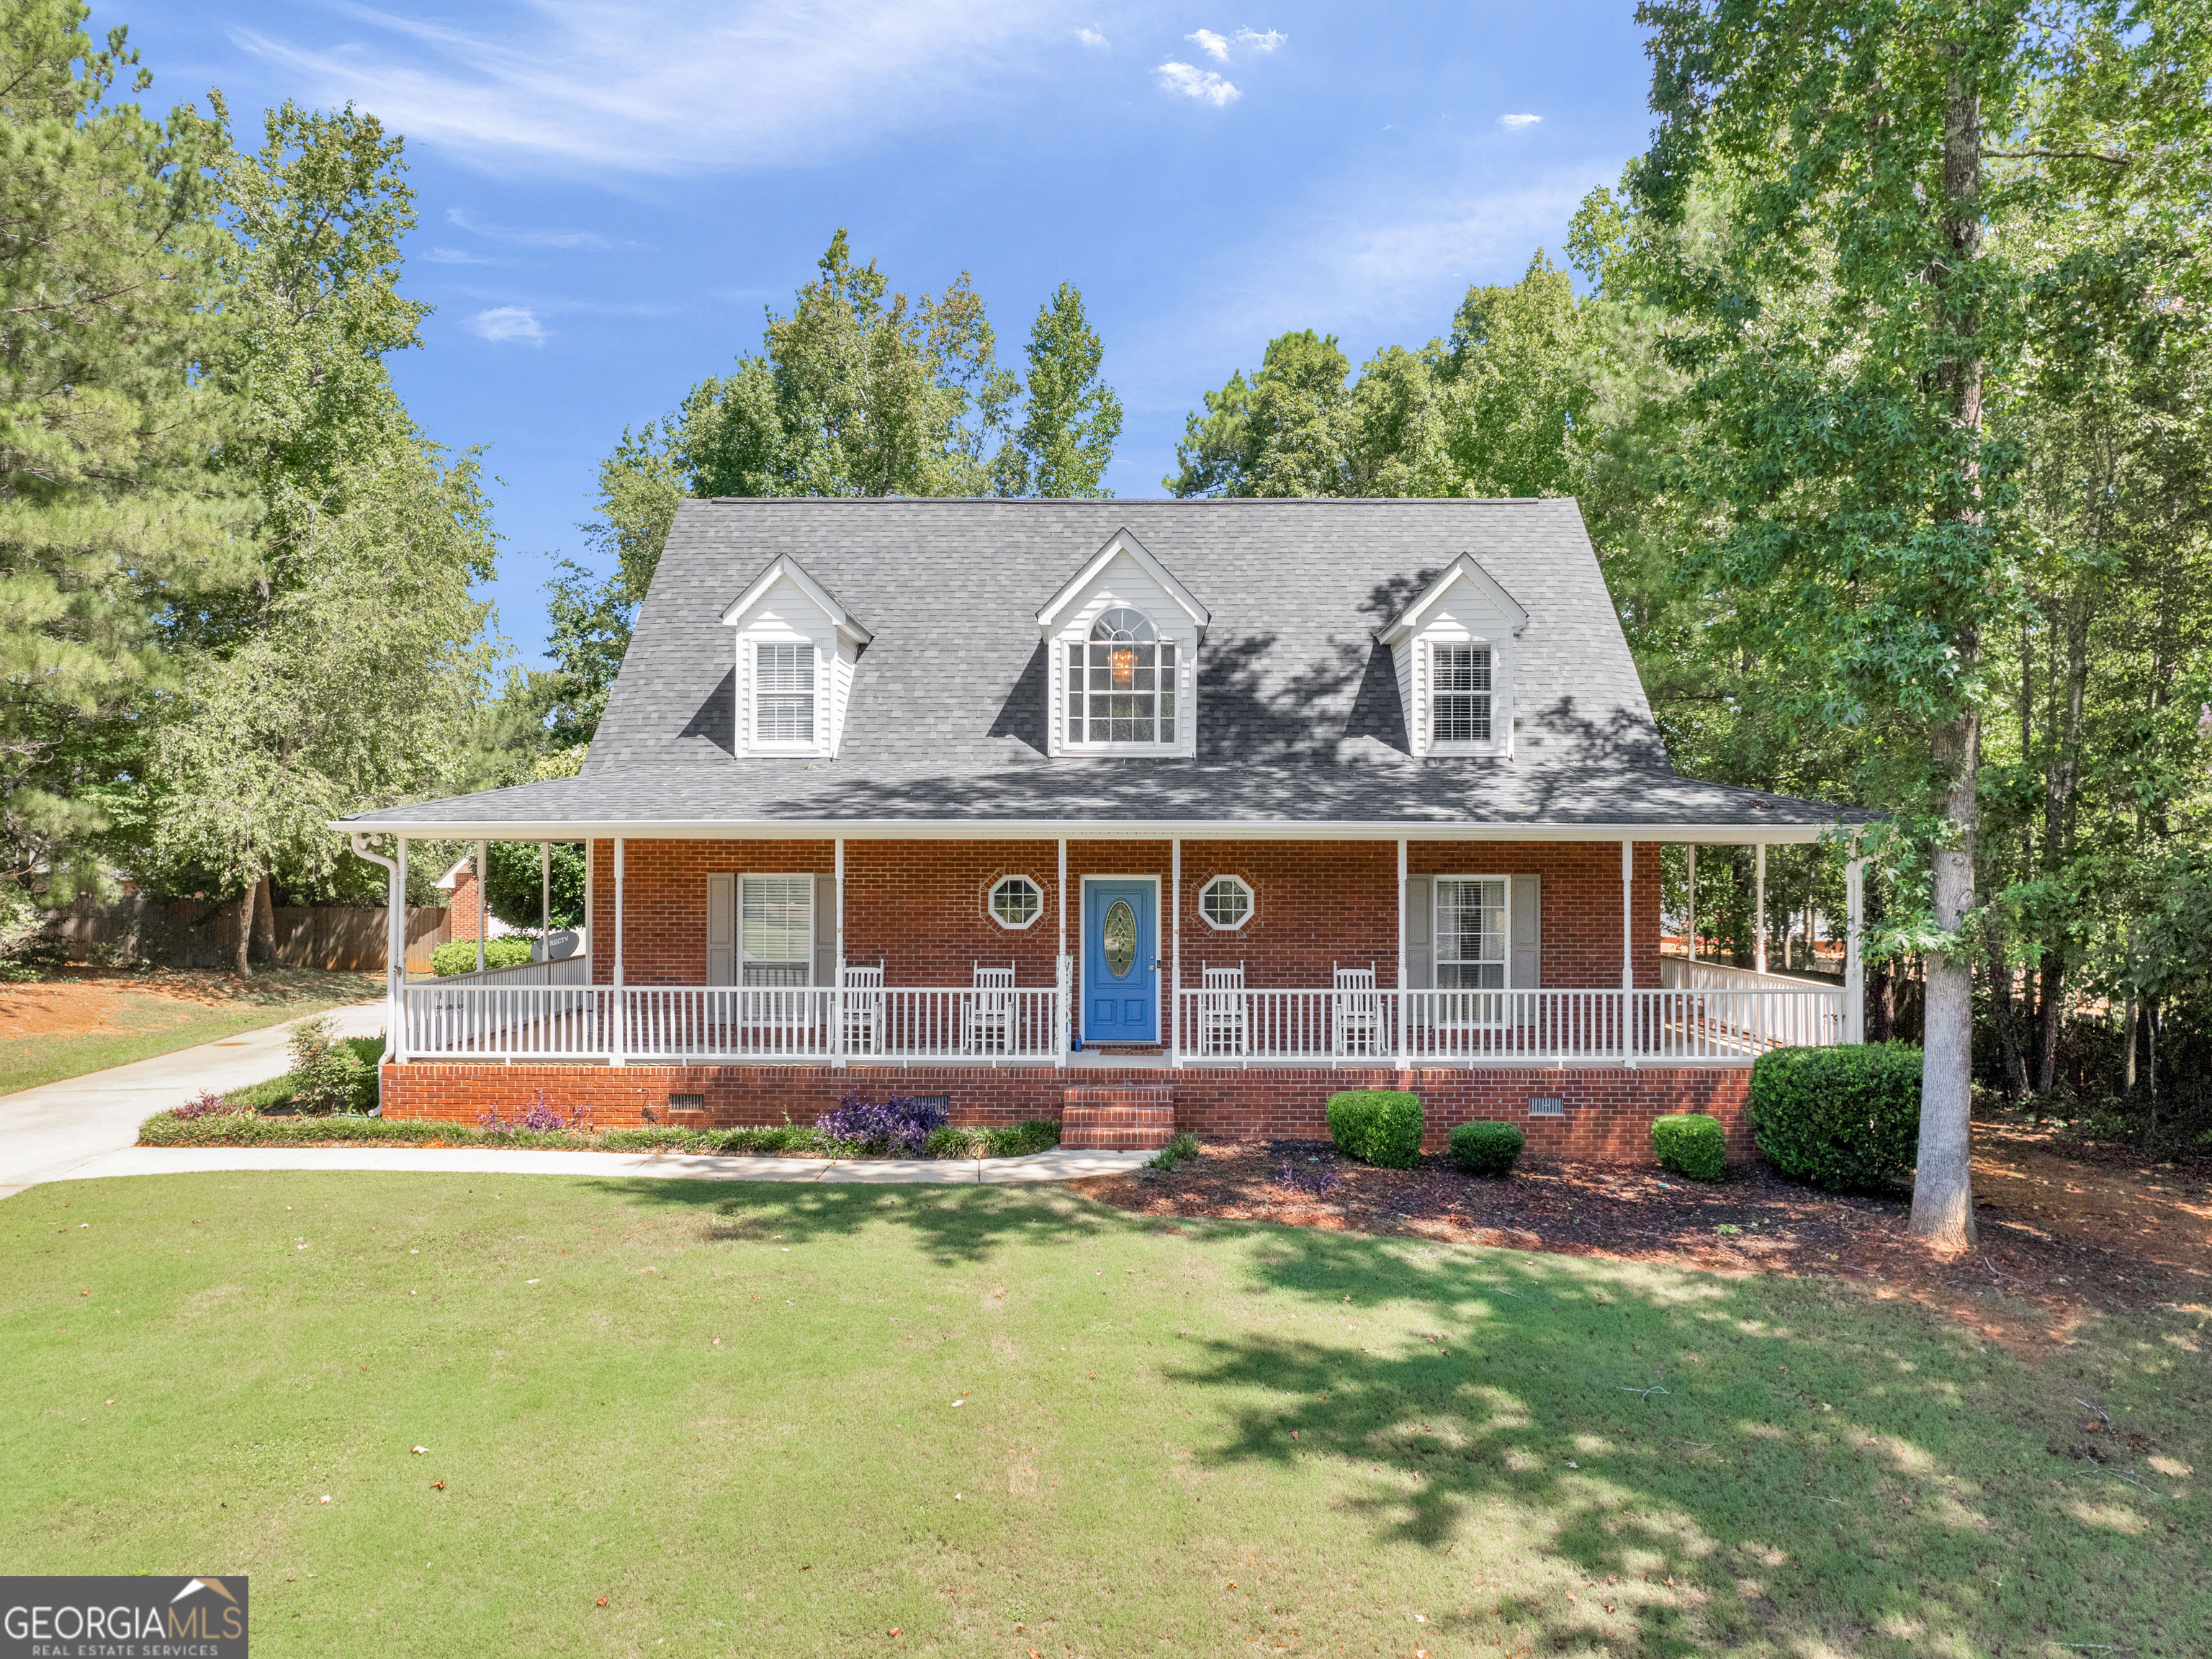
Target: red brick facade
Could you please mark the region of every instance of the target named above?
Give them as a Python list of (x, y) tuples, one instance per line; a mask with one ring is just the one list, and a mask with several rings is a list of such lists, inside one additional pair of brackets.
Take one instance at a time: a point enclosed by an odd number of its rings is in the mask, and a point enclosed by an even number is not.
[[(1070, 1091), (1171, 1090), (1174, 1126), (1206, 1137), (1326, 1136), (1326, 1097), (1344, 1088), (1412, 1088), (1425, 1097), (1432, 1151), (1457, 1123), (1483, 1117), (1520, 1123), (1534, 1152), (1631, 1160), (1650, 1157), (1649, 1121), (1664, 1111), (1710, 1110), (1727, 1126), (1736, 1157), (1750, 1152), (1741, 1116), (1749, 1074), (1742, 1068), (1392, 1068), (916, 1066), (913, 1066), (471, 1065), (418, 1062), (386, 1069), (384, 1109), (391, 1117), (470, 1122), (489, 1109), (512, 1115), (540, 1088), (562, 1109), (588, 1105), (601, 1127), (670, 1121), (672, 1095), (704, 1096), (704, 1121), (720, 1126), (809, 1123), (849, 1089), (947, 1095), (955, 1122), (985, 1125), (1060, 1116)], [(1397, 848), (1392, 842), (1185, 842), (1180, 900), (1183, 983), (1196, 986), (1203, 966), (1243, 965), (1251, 988), (1327, 988), (1333, 966), (1374, 966), (1380, 986), (1397, 984)], [(1014, 964), (1020, 986), (1051, 986), (1061, 935), (1055, 842), (848, 840), (845, 849), (844, 958), (850, 964), (884, 963), (889, 986), (964, 986), (974, 964)], [(835, 843), (823, 841), (633, 839), (623, 847), (623, 981), (636, 987), (706, 982), (708, 877), (716, 874), (835, 874)], [(1619, 988), (1624, 944), (1620, 842), (1412, 842), (1408, 873), (1541, 877), (1541, 982), (1547, 988)], [(1080, 927), (1073, 906), (1085, 876), (1156, 876), (1162, 884), (1161, 985), (1165, 996), (1175, 939), (1168, 841), (1070, 842), (1066, 948), (1080, 955)], [(1636, 983), (1656, 987), (1659, 971), (1659, 848), (1638, 847), (1632, 905)], [(593, 843), (590, 939), (593, 982), (614, 981), (615, 844)], [(988, 913), (989, 889), (1009, 873), (1030, 877), (1044, 894), (1043, 913), (1025, 929), (1002, 928)], [(1251, 918), (1237, 930), (1212, 928), (1200, 914), (1200, 888), (1224, 873), (1240, 877), (1255, 894)], [(454, 937), (472, 925), (473, 881), (456, 889)], [(1531, 1116), (1531, 1100), (1563, 1100), (1564, 1116)]]
[[(1253, 988), (1327, 988), (1334, 965), (1375, 967), (1379, 986), (1395, 986), (1398, 933), (1395, 844), (1389, 842), (1184, 842), (1180, 927), (1185, 985), (1197, 986), (1202, 966), (1243, 966)], [(1054, 842), (848, 841), (846, 848), (845, 961), (857, 965), (884, 962), (887, 985), (966, 985), (974, 964), (1016, 964), (1018, 985), (1050, 987), (1060, 935)], [(809, 841), (636, 840), (624, 843), (623, 980), (633, 986), (705, 983), (707, 877), (716, 873), (834, 875), (834, 843)], [(1542, 984), (1548, 988), (1619, 987), (1622, 944), (1620, 855), (1619, 842), (1412, 842), (1408, 873), (1541, 877)], [(1153, 876), (1162, 884), (1163, 992), (1175, 933), (1167, 841), (1070, 842), (1068, 950), (1079, 951), (1077, 903), (1088, 876)], [(1657, 985), (1660, 954), (1659, 847), (1638, 845), (1634, 894), (1637, 984)], [(591, 929), (593, 982), (612, 983), (615, 897), (613, 842), (594, 842)], [(1044, 912), (1025, 930), (1002, 928), (988, 914), (989, 889), (1008, 874), (1029, 876), (1045, 895)], [(1255, 895), (1251, 919), (1235, 931), (1212, 928), (1200, 914), (1199, 890), (1215, 875), (1239, 876)], [(464, 937), (457, 903), (453, 937)]]
[[(1204, 1138), (1327, 1137), (1325, 1101), (1333, 1091), (1364, 1088), (1412, 1089), (1424, 1098), (1427, 1151), (1442, 1151), (1452, 1126), (1480, 1118), (1512, 1121), (1524, 1129), (1531, 1153), (1627, 1162), (1649, 1161), (1651, 1118), (1674, 1111), (1708, 1111), (1728, 1128), (1732, 1158), (1747, 1160), (1753, 1151), (1743, 1113), (1750, 1079), (1747, 1068), (1436, 1068), (1402, 1073), (1389, 1068), (1088, 1068), (967, 1066), (898, 1067), (483, 1066), (416, 1063), (384, 1069), (384, 1113), (392, 1119), (471, 1122), (487, 1109), (514, 1116), (539, 1088), (563, 1111), (588, 1105), (599, 1127), (642, 1125), (647, 1110), (665, 1123), (672, 1094), (704, 1096), (708, 1121), (717, 1126), (808, 1124), (848, 1091), (945, 1095), (956, 1124), (1006, 1125), (1030, 1117), (1058, 1121), (1069, 1091), (1171, 1090), (1174, 1125)], [(1547, 1097), (1563, 1102), (1563, 1117), (1531, 1117), (1530, 1101)]]

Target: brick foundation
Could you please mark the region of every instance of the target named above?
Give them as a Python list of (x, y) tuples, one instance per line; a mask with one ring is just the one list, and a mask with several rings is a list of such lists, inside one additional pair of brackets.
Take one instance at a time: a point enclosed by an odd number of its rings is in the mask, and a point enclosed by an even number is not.
[[(848, 1090), (947, 1096), (955, 1124), (1006, 1126), (1029, 1117), (1060, 1121), (1070, 1091), (1122, 1093), (1129, 1102), (1153, 1102), (1155, 1090), (1171, 1089), (1173, 1127), (1207, 1138), (1326, 1137), (1326, 1097), (1335, 1091), (1366, 1088), (1411, 1089), (1423, 1097), (1427, 1122), (1425, 1148), (1441, 1152), (1452, 1126), (1480, 1118), (1511, 1121), (1523, 1127), (1531, 1153), (1628, 1163), (1650, 1162), (1651, 1118), (1676, 1110), (1711, 1113), (1727, 1128), (1732, 1159), (1746, 1162), (1753, 1153), (1745, 1115), (1748, 1067), (1532, 1068), (1188, 1068), (1168, 1074), (1156, 1069), (947, 1066), (872, 1067), (465, 1065), (413, 1062), (383, 1069), (384, 1114), (391, 1119), (471, 1123), (489, 1109), (513, 1116), (541, 1089), (562, 1110), (589, 1104), (600, 1127), (669, 1122), (671, 1094), (703, 1095), (706, 1110), (683, 1121), (722, 1127), (810, 1123)], [(1528, 1102), (1539, 1097), (1564, 1101), (1563, 1117), (1530, 1117)]]

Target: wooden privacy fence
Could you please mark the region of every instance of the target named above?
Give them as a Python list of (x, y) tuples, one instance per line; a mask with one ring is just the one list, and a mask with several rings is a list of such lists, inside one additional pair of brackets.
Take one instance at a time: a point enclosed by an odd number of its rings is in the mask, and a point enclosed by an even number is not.
[[(95, 958), (107, 952), (186, 968), (228, 968), (234, 960), (240, 916), (236, 899), (216, 902), (183, 900), (158, 902), (134, 896), (98, 909), (82, 905), (59, 922), (60, 933), (73, 958)], [(386, 965), (386, 908), (284, 906), (274, 909), (276, 960), (283, 965), (349, 971), (381, 971)], [(410, 907), (404, 963), (410, 973), (429, 973), (434, 950), (450, 937), (450, 912), (444, 907)]]

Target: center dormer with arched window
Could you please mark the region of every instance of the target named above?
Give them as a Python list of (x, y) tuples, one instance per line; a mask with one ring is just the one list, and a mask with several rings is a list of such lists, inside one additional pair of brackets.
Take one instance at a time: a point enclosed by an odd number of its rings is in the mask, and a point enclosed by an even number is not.
[(1190, 757), (1195, 754), (1197, 653), (1210, 613), (1127, 529), (1117, 532), (1036, 614), (1045, 639), (1050, 687), (1049, 753), (1057, 756)]

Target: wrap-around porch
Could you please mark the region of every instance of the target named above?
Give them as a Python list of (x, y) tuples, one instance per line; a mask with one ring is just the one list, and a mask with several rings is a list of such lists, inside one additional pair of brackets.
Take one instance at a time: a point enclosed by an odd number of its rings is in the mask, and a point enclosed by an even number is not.
[(612, 836), (589, 843), (586, 955), (392, 987), (393, 1061), (817, 1066), (1335, 1067), (1743, 1066), (1770, 1048), (1860, 1042), (1860, 869), (1848, 866), (1849, 927), (1844, 986), (1660, 956), (1658, 840), (1494, 843), (1312, 837), (1264, 842), (1071, 842), (902, 841), (754, 842)]

